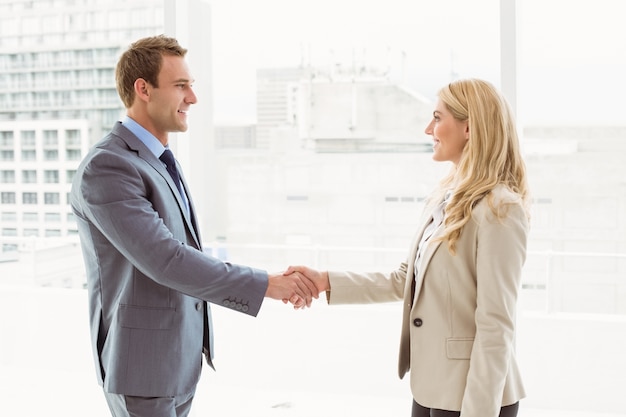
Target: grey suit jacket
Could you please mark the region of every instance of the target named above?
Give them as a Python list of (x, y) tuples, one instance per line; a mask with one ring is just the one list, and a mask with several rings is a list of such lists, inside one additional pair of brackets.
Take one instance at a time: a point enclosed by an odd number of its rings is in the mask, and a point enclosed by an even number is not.
[(501, 220), (495, 218), (485, 197), (474, 207), (470, 221), (464, 227), (457, 244), (457, 252), (454, 256), (448, 249), (446, 242), (437, 241), (444, 231), (441, 225), (434, 233), (424, 251), (418, 276), (414, 275), (414, 265), (419, 243), (432, 214), (427, 211), (423, 217), (406, 261), (396, 270), (388, 273), (329, 272), (330, 285), (329, 300), (330, 304), (351, 303), (368, 303), (403, 300), (403, 309), (398, 373), (401, 378), (411, 369), (411, 387), (414, 399), (425, 407), (459, 411), (463, 417), (497, 417), (501, 406), (512, 404), (526, 396), (515, 356), (515, 323), (517, 295), (521, 284), (522, 267), (526, 257), (528, 221), (525, 211), (515, 196), (503, 187), (498, 187), (491, 192), (495, 202), (505, 201), (511, 203), (507, 215)]
[[(195, 222), (193, 200), (189, 200), (192, 215), (188, 215), (179, 193), (164, 166), (135, 135), (118, 122), (107, 136), (93, 147), (78, 168), (72, 187), (71, 205), (76, 217), (86, 269), (92, 346), (98, 381), (107, 392), (129, 395), (158, 397), (179, 395), (192, 391), (199, 380), (203, 352), (212, 367), (212, 327), (209, 301), (256, 317), (264, 298), (268, 283), (267, 272), (247, 267), (225, 263), (203, 253)], [(189, 197), (187, 185), (180, 176)]]

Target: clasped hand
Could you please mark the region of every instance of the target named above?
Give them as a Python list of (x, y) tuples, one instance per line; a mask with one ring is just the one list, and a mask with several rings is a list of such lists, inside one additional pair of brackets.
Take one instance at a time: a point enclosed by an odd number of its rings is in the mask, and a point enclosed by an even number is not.
[(320, 293), (326, 291), (330, 288), (327, 272), (321, 272), (305, 266), (291, 266), (281, 274), (270, 274), (268, 288), (265, 296), (275, 299), (281, 300), (285, 303), (291, 303), (295, 309), (300, 309), (311, 306), (313, 298), (318, 299)]

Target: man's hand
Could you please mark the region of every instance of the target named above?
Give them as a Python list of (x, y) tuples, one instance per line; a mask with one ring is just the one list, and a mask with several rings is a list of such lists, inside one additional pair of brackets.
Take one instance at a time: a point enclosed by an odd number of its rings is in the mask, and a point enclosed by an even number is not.
[(318, 295), (322, 292), (330, 290), (330, 284), (328, 275), (328, 271), (318, 271), (308, 267), (304, 266), (290, 266), (284, 273), (283, 275), (298, 274), (304, 279), (311, 281), (315, 285)]
[(307, 279), (300, 274), (293, 274), (289, 275), (281, 274), (270, 274), (268, 277), (268, 287), (265, 296), (274, 299), (281, 300), (286, 303), (291, 302), (296, 309), (310, 307), (313, 298), (319, 298), (319, 292), (313, 282)]

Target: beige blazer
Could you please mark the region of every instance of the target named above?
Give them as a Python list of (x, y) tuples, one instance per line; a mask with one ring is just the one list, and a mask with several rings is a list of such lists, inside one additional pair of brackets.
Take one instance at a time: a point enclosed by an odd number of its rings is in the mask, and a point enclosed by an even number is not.
[(515, 196), (502, 186), (491, 192), (494, 202), (505, 201), (512, 202), (505, 218), (500, 220), (495, 218), (485, 197), (473, 210), (472, 218), (465, 226), (457, 243), (457, 254), (452, 256), (445, 242), (437, 241), (443, 230), (442, 225), (435, 231), (423, 253), (421, 269), (415, 277), (414, 264), (419, 242), (432, 214), (425, 213), (411, 247), (407, 261), (392, 273), (329, 272), (331, 289), (328, 295), (329, 304), (370, 303), (404, 300), (398, 371), (401, 379), (410, 369), (410, 384), (414, 400), (424, 407), (460, 411), (462, 417), (497, 417), (501, 407), (515, 403), (525, 395), (515, 356), (515, 339), (516, 303), (521, 281), (522, 268), (526, 255), (527, 236), (529, 225), (525, 210)]

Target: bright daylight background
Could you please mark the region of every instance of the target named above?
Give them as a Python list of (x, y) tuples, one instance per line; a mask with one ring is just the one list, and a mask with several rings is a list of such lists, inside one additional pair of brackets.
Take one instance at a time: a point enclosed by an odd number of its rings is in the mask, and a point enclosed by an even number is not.
[[(529, 396), (522, 403), (520, 417), (625, 417), (626, 350), (626, 243), (621, 236), (626, 224), (626, 171), (614, 162), (625, 159), (626, 104), (626, 28), (621, 0), (518, 0), (518, 116), (520, 131), (532, 126), (532, 141), (528, 141), (530, 173), (540, 200), (562, 204), (560, 213), (538, 208), (527, 274), (531, 278), (520, 299), (518, 353)], [(256, 124), (257, 69), (311, 65), (322, 67), (361, 62), (386, 70), (389, 80), (431, 100), (442, 85), (457, 77), (482, 77), (500, 86), (500, 0), (211, 0), (211, 44), (212, 74), (195, 74), (198, 83), (211, 83), (212, 97), (199, 97), (211, 101), (214, 125)], [(408, 382), (396, 379), (396, 361), (400, 314), (400, 305), (329, 307), (321, 300), (310, 310), (296, 312), (270, 300), (255, 319), (216, 307), (217, 374), (204, 369), (192, 416), (300, 417), (317, 416), (409, 416), (411, 399)], [(0, 416), (107, 416), (106, 406), (94, 375), (88, 337), (86, 295), (83, 289), (44, 288), (15, 285), (14, 277), (37, 264), (15, 265), (0, 262)], [(571, 159), (558, 153), (541, 154), (547, 142), (540, 138), (554, 126), (565, 128), (568, 141), (579, 130), (619, 132), (609, 141), (600, 134), (581, 138), (594, 149)], [(577, 231), (588, 222), (598, 226), (587, 236), (601, 253), (596, 256), (578, 255)], [(609, 183), (610, 199), (603, 194), (598, 208), (585, 192)], [(256, 265), (270, 249), (263, 247), (235, 260)], [(326, 268), (318, 252), (304, 256), (294, 249), (288, 262), (315, 259), (319, 268)], [(346, 168), (376, 159), (346, 154), (327, 158), (344, 158)], [(404, 258), (403, 244), (384, 259), (393, 267)], [(591, 281), (567, 281), (568, 268), (591, 275)], [(361, 261), (370, 265), (369, 253), (350, 255), (355, 270)], [(556, 263), (566, 280), (554, 283), (550, 272)], [(573, 252), (572, 257), (551, 258), (553, 249)], [(199, 123), (203, 115), (192, 110), (190, 124)], [(558, 183), (555, 196), (549, 194), (544, 184)], [(577, 307), (589, 305), (596, 310), (572, 313)], [(594, 296), (595, 284), (611, 289)], [(269, 176), (280, 183), (282, 176), (272, 170)], [(405, 162), (414, 156), (397, 154), (398, 161)], [(377, 186), (397, 189), (391, 181)], [(282, 257), (265, 256), (282, 265)], [(413, 224), (406, 226), (406, 237), (412, 234)], [(264, 244), (260, 240), (232, 244)], [(610, 282), (599, 276), (611, 271)], [(423, 171), (415, 167), (416, 181)], [(234, 211), (244, 210), (232, 201)], [(255, 210), (265, 200), (255, 200)], [(254, 165), (256, 157), (245, 154)]]
[[(416, 91), (430, 97), (454, 75), (458, 77), (482, 77), (498, 83), (500, 67), (499, 34), (499, 0), (384, 1), (328, 0), (309, 1), (275, 0), (211, 0), (214, 12), (214, 44), (215, 122), (254, 121), (255, 68), (290, 66), (311, 61), (319, 65), (331, 63), (340, 58), (364, 57), (370, 62), (388, 64), (395, 80), (403, 80)], [(521, 122), (561, 122), (623, 124), (625, 120), (623, 98), (626, 91), (626, 40), (619, 0), (518, 0), (519, 18), (520, 112)]]

